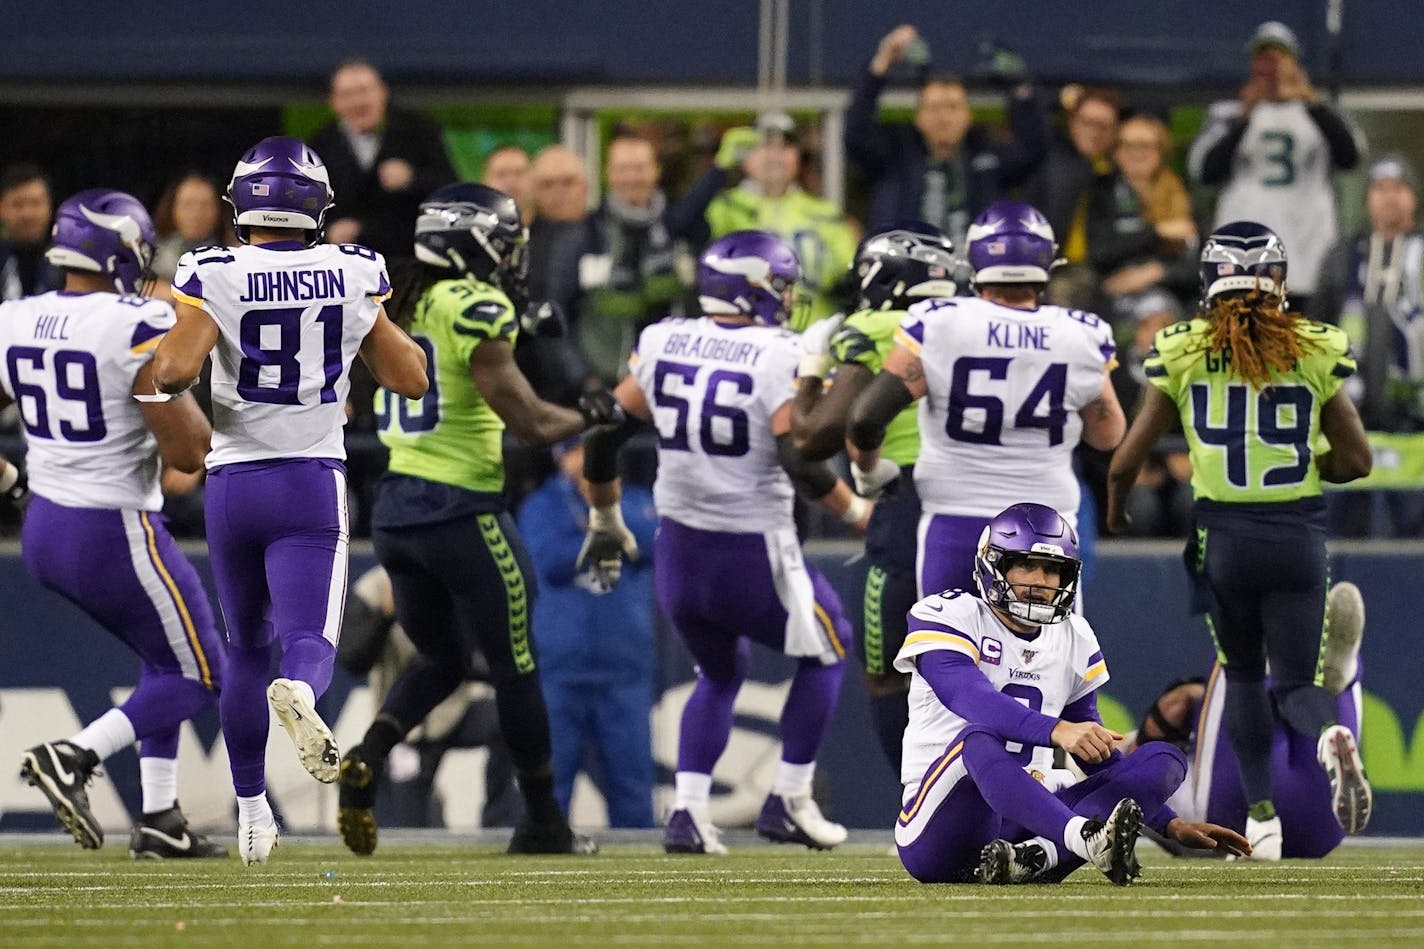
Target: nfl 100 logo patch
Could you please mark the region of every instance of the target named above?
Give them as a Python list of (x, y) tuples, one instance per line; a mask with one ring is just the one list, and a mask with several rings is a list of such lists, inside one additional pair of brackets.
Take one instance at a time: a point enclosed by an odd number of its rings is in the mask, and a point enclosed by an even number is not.
[(982, 640), (980, 645), (981, 659), (984, 663), (995, 665), (999, 665), (1002, 657), (1002, 645), (999, 640), (987, 637)]

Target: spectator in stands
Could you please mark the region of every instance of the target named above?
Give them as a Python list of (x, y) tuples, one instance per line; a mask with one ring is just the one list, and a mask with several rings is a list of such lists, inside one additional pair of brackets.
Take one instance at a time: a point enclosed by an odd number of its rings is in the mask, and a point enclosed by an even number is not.
[(363, 59), (350, 59), (338, 66), (331, 76), (329, 104), (337, 119), (314, 134), (310, 145), (321, 156), (329, 172), (336, 203), (327, 216), (326, 239), (333, 243), (358, 242), (390, 257), (409, 257), (413, 253), (411, 237), (419, 203), (437, 188), (456, 180), (437, 124), (422, 115), (389, 107), (389, 90), (375, 68)]
[(1252, 73), (1235, 101), (1214, 102), (1189, 155), (1189, 172), (1201, 184), (1220, 187), (1213, 228), (1234, 220), (1254, 220), (1278, 233), (1291, 259), (1291, 307), (1309, 313), (1321, 263), (1338, 236), (1333, 171), (1354, 169), (1359, 159), (1359, 147), (1345, 119), (1321, 99), (1298, 61), (1300, 46), (1293, 31), (1280, 22), (1262, 22), (1247, 45)]
[[(577, 310), (579, 293), (578, 268), (586, 223), (589, 186), (584, 164), (577, 154), (563, 145), (550, 145), (535, 154), (530, 174), (534, 213), (529, 229), (528, 262), (528, 288), (529, 300), (554, 303), (564, 325)], [(593, 373), (567, 332), (562, 336), (524, 340), (515, 353), (517, 364), (541, 398), (563, 405), (574, 405), (582, 389)], [(528, 302), (513, 300), (517, 309), (523, 310)]]
[(531, 220), (533, 209), (530, 154), (521, 146), (513, 143), (497, 145), (486, 157), (482, 174), (481, 182), (513, 197), (526, 224)]
[(656, 519), (651, 493), (644, 487), (625, 484), (621, 504), (623, 518), (639, 542), (640, 558), (625, 565), (619, 583), (606, 589), (595, 580), (592, 567), (581, 573), (574, 569), (590, 514), (583, 472), (584, 449), (577, 438), (556, 447), (559, 470), (524, 502), (518, 525), (538, 574), (539, 586), (532, 623), (539, 659), (541, 681), (549, 711), (556, 798), (568, 814), (574, 780), (589, 754), (596, 766), (592, 776), (607, 801), (610, 827), (653, 827), (652, 796), (655, 772), (651, 748), (650, 720), (655, 660), (651, 555)]
[(873, 232), (907, 220), (925, 220), (942, 229), (958, 247), (963, 246), (965, 233), (973, 218), (1008, 189), (1025, 183), (1045, 157), (1049, 140), (1047, 117), (1042, 102), (1034, 94), (1019, 59), (1016, 70), (997, 73), (995, 77), (1016, 87), (1008, 99), (1008, 118), (1013, 137), (1006, 141), (996, 140), (986, 127), (973, 124), (966, 87), (959, 78), (947, 75), (930, 76), (920, 87), (913, 125), (879, 123), (877, 116), (878, 100), (892, 68), (924, 45), (914, 26), (901, 25), (882, 38), (858, 84), (844, 121), (846, 155), (860, 168), (874, 194), (866, 227)]
[(1195, 252), (1199, 237), (1189, 196), (1181, 178), (1168, 164), (1172, 143), (1168, 128), (1160, 118), (1146, 113), (1137, 113), (1122, 122), (1114, 152), (1115, 163), (1141, 200), (1144, 216), (1158, 234), (1164, 253), (1178, 255), (1184, 252), (1192, 252), (1191, 269), (1195, 272)]
[(720, 191), (706, 208), (707, 237), (714, 239), (734, 231), (759, 230), (773, 233), (785, 240), (797, 254), (802, 272), (801, 292), (808, 304), (795, 307), (790, 328), (802, 331), (809, 323), (834, 313), (841, 306), (837, 293), (856, 251), (858, 236), (837, 206), (802, 189), (799, 183), (801, 153), (795, 122), (786, 113), (765, 113), (758, 118), (754, 137), (750, 130), (733, 130), (726, 134), (718, 159), (694, 191), (705, 189), (709, 183), (728, 182), (732, 163), (739, 155), (743, 179), (738, 186)]
[[(1413, 166), (1401, 155), (1387, 155), (1372, 163), (1367, 196), (1369, 228), (1336, 244), (1327, 256), (1309, 315), (1342, 326), (1360, 365), (1359, 375), (1345, 383), (1368, 429), (1386, 432), (1424, 432), (1424, 275), (1424, 236), (1416, 222), (1419, 181)], [(1418, 536), (1424, 532), (1424, 491), (1389, 493), (1385, 498), (1396, 536)], [(1337, 494), (1330, 499), (1336, 533), (1361, 534), (1369, 527), (1369, 497)]]
[(155, 208), (154, 221), (158, 239), (152, 266), (156, 275), (166, 281), (171, 281), (179, 258), (185, 253), (202, 246), (235, 244), (231, 226), (231, 212), (221, 201), (219, 188), (211, 179), (199, 172), (190, 172), (175, 181), (164, 192)]
[[(679, 256), (685, 257), (666, 221), (668, 200), (658, 186), (660, 168), (652, 142), (629, 133), (613, 138), (606, 155), (608, 190), (598, 208), (586, 217), (578, 269), (579, 296), (575, 311), (569, 314), (576, 340), (597, 375), (610, 386), (627, 373), (627, 359), (640, 331), (649, 323), (680, 310), (684, 287), (679, 275)], [(683, 260), (683, 272), (691, 272), (691, 262)]]
[(1056, 138), (1029, 190), (1032, 203), (1046, 215), (1058, 240), (1062, 256), (1074, 267), (1054, 275), (1049, 297), (1065, 304), (1109, 313), (1111, 298), (1138, 293), (1159, 283), (1166, 270), (1154, 256), (1159, 238), (1145, 216), (1142, 200), (1113, 161), (1112, 151), (1117, 138), (1122, 99), (1115, 90), (1100, 87), (1070, 88), (1065, 91), (1066, 137)]
[(0, 173), (0, 249), (0, 301), (16, 299), (57, 289), (62, 283), (61, 275), (43, 258), (50, 231), (53, 209), (49, 180), (37, 165), (22, 163), (10, 166)]

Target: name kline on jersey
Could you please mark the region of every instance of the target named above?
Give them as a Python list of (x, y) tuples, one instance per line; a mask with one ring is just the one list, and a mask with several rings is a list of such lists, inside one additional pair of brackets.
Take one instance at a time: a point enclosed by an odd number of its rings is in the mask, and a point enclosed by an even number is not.
[(246, 292), (238, 297), (239, 302), (280, 302), (322, 299), (342, 299), (346, 296), (345, 273), (339, 268), (303, 269), (287, 271), (254, 271), (246, 274)]

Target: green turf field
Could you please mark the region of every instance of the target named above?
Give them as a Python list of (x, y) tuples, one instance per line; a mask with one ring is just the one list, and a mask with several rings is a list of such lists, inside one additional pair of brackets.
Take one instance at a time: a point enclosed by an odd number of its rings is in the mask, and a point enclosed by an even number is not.
[(1065, 885), (1033, 887), (922, 886), (910, 881), (883, 845), (859, 844), (829, 854), (745, 844), (728, 858), (668, 857), (648, 846), (612, 845), (593, 858), (511, 858), (488, 846), (388, 846), (369, 859), (355, 859), (330, 840), (286, 842), (267, 867), (244, 869), (236, 860), (195, 866), (129, 861), (120, 842), (97, 855), (49, 843), (10, 843), (0, 837), (0, 946), (226, 945), (254, 949), (270, 946), (516, 944), (550, 946), (580, 944), (702, 945), (920, 944), (1222, 943), (1263, 942), (1290, 947), (1367, 941), (1374, 945), (1424, 945), (1424, 848), (1347, 848), (1325, 862), (1241, 865), (1149, 857), (1143, 879), (1129, 889), (1115, 889), (1096, 873), (1081, 869)]

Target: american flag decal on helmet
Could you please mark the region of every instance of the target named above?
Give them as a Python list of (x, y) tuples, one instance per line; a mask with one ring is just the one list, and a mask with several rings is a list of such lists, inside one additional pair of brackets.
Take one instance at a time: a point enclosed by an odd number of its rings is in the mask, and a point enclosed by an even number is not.
[(270, 196), (270, 186), (265, 183), (251, 183), (251, 192), (253, 196)]
[(1003, 255), (1006, 249), (1006, 245), (1004, 241), (996, 241), (986, 244), (986, 250), (989, 254), (998, 255)]

